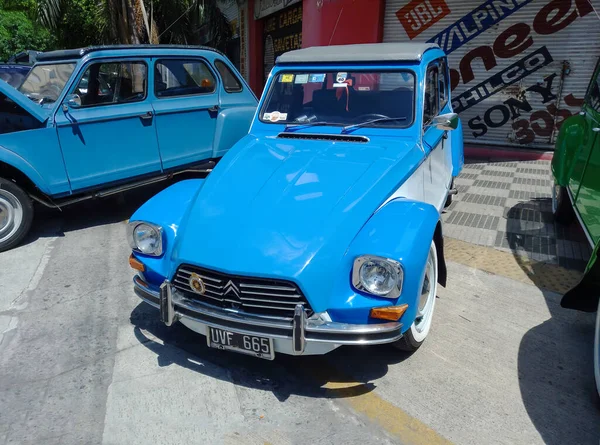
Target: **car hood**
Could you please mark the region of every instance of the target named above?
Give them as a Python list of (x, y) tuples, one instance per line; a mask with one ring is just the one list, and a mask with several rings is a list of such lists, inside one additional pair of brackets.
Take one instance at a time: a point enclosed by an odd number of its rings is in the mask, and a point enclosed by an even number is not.
[(44, 108), (31, 100), (26, 96), (3, 80), (0, 79), (0, 93), (6, 96), (41, 123), (43, 123), (47, 120), (51, 110)]
[(173, 266), (189, 263), (234, 274), (285, 278), (301, 282), (301, 276), (311, 269), (313, 274), (328, 274), (333, 264), (337, 264), (360, 229), (377, 209), (421, 163), (424, 155), (412, 139), (390, 138), (377, 143), (371, 142), (364, 143), (318, 140), (286, 139), (248, 135), (235, 145), (220, 162), (207, 179), (180, 225), (172, 255)]

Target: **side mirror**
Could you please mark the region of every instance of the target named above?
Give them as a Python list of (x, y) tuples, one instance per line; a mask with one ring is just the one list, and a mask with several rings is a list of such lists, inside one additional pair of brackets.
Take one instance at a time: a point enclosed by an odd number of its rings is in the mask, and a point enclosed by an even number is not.
[(81, 107), (81, 99), (79, 95), (77, 94), (70, 94), (66, 96), (65, 101), (63, 105), (63, 110), (66, 112), (70, 108), (76, 109)]
[(441, 130), (449, 131), (453, 130), (457, 128), (459, 124), (459, 119), (458, 114), (454, 113), (449, 113), (445, 114), (439, 115), (433, 118), (431, 125)]

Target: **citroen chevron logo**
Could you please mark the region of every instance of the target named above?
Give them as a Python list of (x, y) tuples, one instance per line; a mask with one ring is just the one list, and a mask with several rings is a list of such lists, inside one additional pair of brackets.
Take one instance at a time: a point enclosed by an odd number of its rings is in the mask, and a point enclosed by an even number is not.
[(240, 297), (240, 292), (236, 285), (230, 280), (229, 280), (226, 284), (223, 289), (224, 289), (223, 295), (225, 296), (232, 293), (238, 298)]

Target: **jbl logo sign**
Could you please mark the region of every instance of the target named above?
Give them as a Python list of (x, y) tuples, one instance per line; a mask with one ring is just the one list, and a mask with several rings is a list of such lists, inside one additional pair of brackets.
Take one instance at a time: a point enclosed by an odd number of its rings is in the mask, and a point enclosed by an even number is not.
[(444, 0), (413, 0), (395, 13), (405, 30), (408, 36), (411, 40), (450, 13), (450, 9)]

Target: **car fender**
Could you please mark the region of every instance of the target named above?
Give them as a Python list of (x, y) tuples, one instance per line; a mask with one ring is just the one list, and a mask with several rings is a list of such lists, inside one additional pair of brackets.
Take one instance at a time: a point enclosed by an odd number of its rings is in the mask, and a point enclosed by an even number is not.
[(163, 228), (163, 254), (159, 257), (148, 256), (134, 251), (134, 256), (146, 266), (145, 276), (152, 284), (159, 285), (172, 273), (172, 266), (171, 257), (175, 249), (177, 232), (197, 195), (205, 180), (201, 179), (191, 179), (178, 182), (162, 191), (143, 204), (130, 218), (130, 222), (139, 221), (149, 222)]
[(451, 144), (452, 150), (452, 176), (457, 177), (460, 173), (463, 167), (464, 163), (464, 149), (463, 132), (462, 123), (459, 118), (458, 127), (454, 130), (450, 131)]
[(44, 193), (49, 194), (50, 192), (48, 185), (39, 172), (29, 163), (23, 158), (14, 152), (5, 148), (0, 145), (0, 163), (4, 163), (16, 169), (26, 176), (36, 187)]
[(555, 151), (553, 155), (551, 166), (552, 171), (557, 184), (564, 186), (568, 185), (574, 161), (580, 148), (585, 145), (585, 138), (594, 137), (596, 133), (593, 133), (586, 128), (588, 125), (584, 116), (577, 114), (566, 119), (562, 124), (555, 145)]
[[(432, 239), (437, 236), (441, 239), (440, 217), (436, 208), (429, 204), (403, 198), (398, 198), (389, 202), (377, 211), (363, 227), (352, 243), (346, 254), (350, 267), (356, 257), (367, 254), (389, 258), (400, 262), (403, 268), (404, 276), (401, 294), (397, 300), (387, 300), (391, 304), (409, 304), (408, 308), (401, 320), (404, 326), (404, 330), (408, 329), (416, 317), (416, 307), (424, 274), (427, 259)], [(443, 245), (436, 243), (438, 251), (442, 254), (438, 256), (438, 281), (445, 286), (445, 266), (443, 252)], [(365, 293), (379, 302), (386, 299), (371, 296)], [(381, 306), (380, 302), (372, 306)]]
[(220, 112), (217, 119), (214, 137), (213, 154), (213, 158), (220, 158), (237, 142), (243, 137), (247, 135), (256, 110), (256, 106), (244, 106), (240, 107), (234, 107), (225, 109)]

